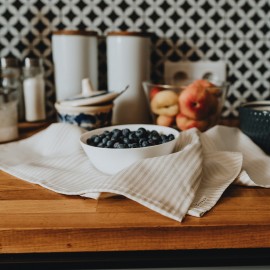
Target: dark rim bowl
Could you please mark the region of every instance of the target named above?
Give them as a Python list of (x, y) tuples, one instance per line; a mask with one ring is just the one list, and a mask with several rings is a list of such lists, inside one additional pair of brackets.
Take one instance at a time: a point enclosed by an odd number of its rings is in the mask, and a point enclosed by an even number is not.
[(240, 128), (244, 134), (251, 138), (253, 142), (257, 144), (265, 153), (270, 154), (270, 101), (256, 101), (252, 102), (248, 102), (241, 105), (239, 109)]

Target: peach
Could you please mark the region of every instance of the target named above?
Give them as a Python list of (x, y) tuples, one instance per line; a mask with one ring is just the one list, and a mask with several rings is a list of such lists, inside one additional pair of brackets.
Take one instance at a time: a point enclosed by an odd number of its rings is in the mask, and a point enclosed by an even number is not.
[(149, 95), (150, 100), (152, 100), (155, 95), (159, 92), (161, 91), (158, 87), (154, 87), (152, 88), (151, 89)]
[(211, 108), (216, 105), (212, 103), (214, 102), (214, 101), (211, 94), (207, 91), (205, 87), (198, 82), (196, 80), (195, 82), (189, 85), (180, 93), (179, 98), (179, 104), (182, 115), (183, 114), (188, 117), (188, 118), (197, 120), (201, 120), (207, 117), (213, 109)]
[(176, 124), (179, 129), (183, 131), (191, 128), (196, 128), (203, 132), (209, 128), (211, 124), (209, 120), (207, 119), (201, 120), (197, 120), (191, 119), (180, 113), (176, 116)]
[(179, 111), (178, 100), (178, 96), (175, 92), (168, 90), (164, 90), (159, 92), (154, 95), (152, 101), (151, 99), (150, 105), (152, 112), (158, 115), (173, 116), (177, 115), (178, 111)]
[(174, 124), (175, 117), (167, 116), (163, 115), (159, 115), (156, 120), (156, 124), (158, 125), (165, 126), (172, 126), (173, 122)]
[(201, 79), (199, 79), (195, 81), (194, 80), (193, 84), (198, 85), (196, 84), (203, 86), (201, 87), (207, 88), (215, 86), (215, 85), (207, 80)]

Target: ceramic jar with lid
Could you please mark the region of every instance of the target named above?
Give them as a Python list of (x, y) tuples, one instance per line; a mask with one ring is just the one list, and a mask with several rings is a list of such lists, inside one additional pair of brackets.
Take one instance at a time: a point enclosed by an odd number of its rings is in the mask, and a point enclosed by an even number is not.
[(98, 89), (98, 34), (94, 31), (70, 30), (60, 30), (53, 32), (52, 38), (52, 50), (55, 74), (56, 98), (57, 101), (62, 100), (80, 94), (81, 88), (81, 80), (89, 77), (95, 89)]
[(142, 82), (150, 79), (150, 34), (139, 32), (110, 32), (107, 36), (107, 59), (108, 81), (108, 89), (111, 91), (120, 91), (129, 85), (129, 89), (115, 101), (115, 104), (113, 116), (113, 124), (128, 124), (149, 123), (150, 121), (149, 112), (146, 97), (143, 90)]

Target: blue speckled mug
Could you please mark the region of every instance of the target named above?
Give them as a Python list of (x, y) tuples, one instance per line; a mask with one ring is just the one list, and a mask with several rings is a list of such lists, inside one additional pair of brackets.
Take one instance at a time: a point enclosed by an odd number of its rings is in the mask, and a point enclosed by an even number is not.
[(64, 105), (62, 105), (58, 102), (56, 102), (55, 105), (57, 112), (58, 121), (61, 122), (76, 125), (87, 130), (92, 130), (98, 128), (109, 126), (111, 125), (113, 109), (113, 103), (103, 105), (87, 106), (80, 106), (76, 107)]

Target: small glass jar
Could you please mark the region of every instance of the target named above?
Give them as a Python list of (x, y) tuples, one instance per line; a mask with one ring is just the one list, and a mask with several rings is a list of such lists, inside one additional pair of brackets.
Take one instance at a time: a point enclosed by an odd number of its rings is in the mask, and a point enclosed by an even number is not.
[(23, 88), (25, 107), (25, 117), (26, 121), (30, 122), (41, 121), (46, 119), (45, 101), (45, 91), (44, 72), (42, 63), (42, 59), (32, 58), (26, 58), (24, 62), (23, 73)]
[(0, 79), (1, 77), (0, 86), (0, 142), (5, 142), (17, 139), (18, 135), (18, 107), (19, 91), (21, 90), (20, 85), (20, 71), (17, 67), (17, 59), (11, 58), (1, 58), (1, 73)]

